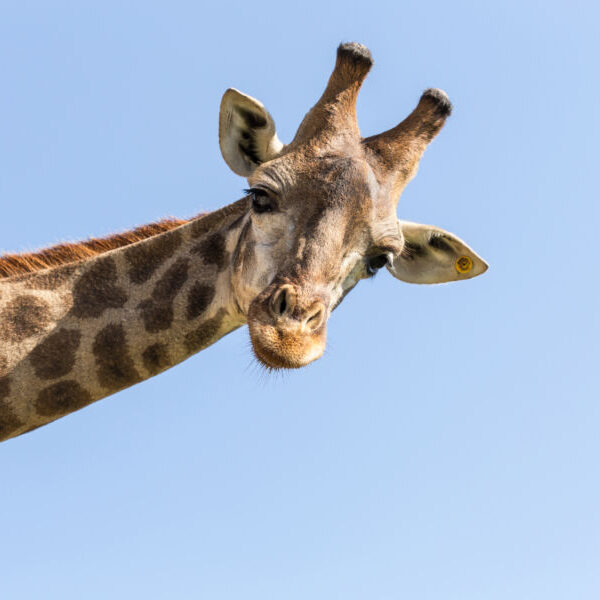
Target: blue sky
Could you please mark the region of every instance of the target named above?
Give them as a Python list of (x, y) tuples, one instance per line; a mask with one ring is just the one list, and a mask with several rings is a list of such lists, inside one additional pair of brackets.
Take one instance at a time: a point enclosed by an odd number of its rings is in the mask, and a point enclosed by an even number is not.
[(228, 170), (218, 151), (217, 118), (221, 93), (232, 85), (262, 100), (274, 116), (282, 141), (289, 141), (302, 117), (322, 92), (340, 40), (368, 44), (376, 60), (358, 101), (359, 122), (365, 136), (393, 126), (408, 114), (426, 86), (446, 89), (456, 109), (426, 154), (417, 177), (406, 190), (397, 209), (401, 218), (436, 224), (464, 237), (492, 266), (483, 277), (460, 284), (426, 287), (404, 285), (385, 273), (356, 287), (330, 319), (328, 352), (320, 361), (300, 371), (267, 378), (254, 364), (245, 327), (173, 370), (1, 447), (0, 564), (3, 597), (13, 599), (56, 598), (365, 599), (594, 599), (600, 596), (600, 420), (598, 372), (598, 114), (598, 6), (591, 2), (300, 2), (230, 2), (221, 6), (179, 2), (4, 2), (0, 4), (0, 199), (0, 249), (13, 252), (120, 230), (168, 215), (187, 216), (236, 201), (246, 183)]

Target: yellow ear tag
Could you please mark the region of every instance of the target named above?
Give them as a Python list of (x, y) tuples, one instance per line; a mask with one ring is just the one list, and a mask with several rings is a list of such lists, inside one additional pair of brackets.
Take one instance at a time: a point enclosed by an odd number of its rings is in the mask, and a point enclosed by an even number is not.
[(462, 256), (455, 262), (456, 269), (459, 273), (463, 274), (468, 272), (473, 268), (473, 263), (471, 259), (467, 256)]

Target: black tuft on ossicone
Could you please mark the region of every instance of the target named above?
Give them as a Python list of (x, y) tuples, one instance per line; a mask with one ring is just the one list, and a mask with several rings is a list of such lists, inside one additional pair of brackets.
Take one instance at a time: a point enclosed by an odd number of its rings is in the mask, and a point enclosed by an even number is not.
[(436, 104), (436, 112), (441, 116), (446, 117), (450, 115), (453, 107), (446, 93), (440, 89), (434, 88), (426, 89), (422, 95), (422, 99), (428, 99), (432, 101)]
[(347, 42), (339, 45), (337, 52), (340, 58), (350, 59), (354, 63), (363, 65), (369, 67), (373, 66), (373, 59), (371, 53), (367, 47), (361, 44), (354, 42)]

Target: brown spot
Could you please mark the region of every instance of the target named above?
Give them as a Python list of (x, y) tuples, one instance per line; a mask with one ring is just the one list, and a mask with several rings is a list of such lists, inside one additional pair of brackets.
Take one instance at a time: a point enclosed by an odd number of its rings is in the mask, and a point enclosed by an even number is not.
[(43, 332), (50, 323), (50, 315), (48, 303), (38, 297), (21, 295), (15, 298), (9, 302), (0, 315), (0, 336), (1, 338), (14, 343), (18, 343), (28, 338)]
[(69, 373), (73, 368), (75, 361), (75, 353), (80, 344), (81, 334), (78, 330), (70, 329), (62, 329), (50, 335), (30, 353), (30, 360), (37, 376), (43, 379), (55, 379), (63, 376)]
[(202, 314), (208, 307), (212, 301), (215, 295), (215, 289), (213, 286), (204, 284), (197, 281), (190, 290), (188, 295), (187, 312), (187, 318), (190, 320), (195, 318)]
[(2, 400), (6, 398), (10, 393), (10, 379), (7, 377), (4, 377), (0, 378), (0, 400)]
[(115, 262), (110, 256), (98, 260), (78, 279), (73, 288), (73, 306), (71, 311), (74, 316), (82, 318), (93, 318), (101, 316), (106, 309), (123, 307), (127, 300), (127, 296), (124, 290), (116, 285), (117, 277), (117, 270)]
[(49, 417), (59, 417), (68, 414), (85, 406), (92, 402), (92, 398), (89, 392), (83, 388), (80, 384), (72, 380), (66, 380), (51, 385), (41, 390), (35, 402), (35, 409), (40, 416)]
[(98, 382), (105, 388), (112, 392), (125, 388), (138, 382), (142, 379), (137, 371), (129, 354), (124, 328), (119, 324), (109, 324), (101, 330), (96, 335), (92, 349), (96, 358)]
[(152, 376), (162, 371), (170, 366), (170, 362), (167, 344), (156, 343), (147, 347), (142, 354), (142, 357), (145, 367)]
[(8, 377), (0, 378), (0, 440), (6, 439), (24, 425), (17, 416), (11, 405), (5, 400), (10, 393), (10, 381)]
[(129, 264), (129, 276), (131, 281), (137, 284), (141, 284), (147, 281), (164, 261), (171, 257), (182, 242), (182, 236), (180, 231), (174, 230), (173, 231), (157, 236), (146, 241), (132, 246), (126, 252), (126, 259)]
[(146, 331), (153, 333), (167, 329), (171, 326), (174, 316), (173, 305), (173, 301), (179, 291), (187, 279), (189, 259), (185, 258), (181, 258), (176, 261), (164, 274), (158, 282), (156, 283), (152, 292), (152, 297), (141, 302), (138, 307), (142, 317)]
[(3, 355), (0, 355), (0, 377), (6, 374), (7, 370), (8, 364), (7, 358)]
[(220, 272), (229, 262), (229, 254), (225, 248), (225, 237), (220, 233), (215, 233), (208, 236), (192, 248), (191, 252), (200, 255), (205, 263), (215, 265)]
[(154, 287), (152, 294), (153, 299), (159, 302), (168, 301), (172, 301), (175, 297), (187, 279), (189, 259), (185, 258), (180, 258), (168, 269)]
[(155, 333), (168, 329), (172, 324), (174, 317), (174, 312), (172, 303), (156, 303), (152, 298), (141, 302), (138, 306), (144, 325), (145, 330), (150, 333)]
[(218, 333), (220, 328), (226, 311), (222, 307), (215, 316), (202, 323), (198, 328), (188, 333), (185, 338), (185, 344), (188, 352), (193, 353), (200, 351), (210, 345)]

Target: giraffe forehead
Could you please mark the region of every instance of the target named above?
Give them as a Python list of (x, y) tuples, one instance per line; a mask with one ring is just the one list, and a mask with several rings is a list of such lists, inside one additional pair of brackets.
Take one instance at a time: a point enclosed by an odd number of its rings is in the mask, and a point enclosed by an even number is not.
[(354, 159), (336, 158), (322, 161), (319, 175), (303, 178), (290, 193), (291, 210), (296, 214), (294, 220), (298, 227), (297, 233), (309, 246), (312, 241), (321, 244), (326, 241), (323, 249), (346, 245), (357, 238), (361, 232), (369, 232), (369, 223), (375, 214), (374, 207), (379, 195), (377, 180), (369, 167)]
[(283, 197), (291, 204), (297, 205), (301, 209), (311, 204), (322, 208), (326, 206), (358, 198), (362, 199), (377, 198), (379, 186), (375, 175), (370, 165), (361, 153), (317, 155), (309, 151), (298, 151), (274, 159), (258, 167), (248, 181), (252, 187), (263, 185)]
[(306, 202), (299, 212), (301, 216), (299, 235), (307, 246), (319, 245), (319, 253), (328, 253), (336, 249), (341, 250), (353, 245), (364, 245), (371, 236), (371, 232), (377, 228), (376, 220), (384, 214), (378, 182), (370, 168), (364, 169), (356, 166), (355, 161), (336, 161), (330, 168), (321, 187), (308, 184), (307, 195), (312, 194), (312, 201)]

